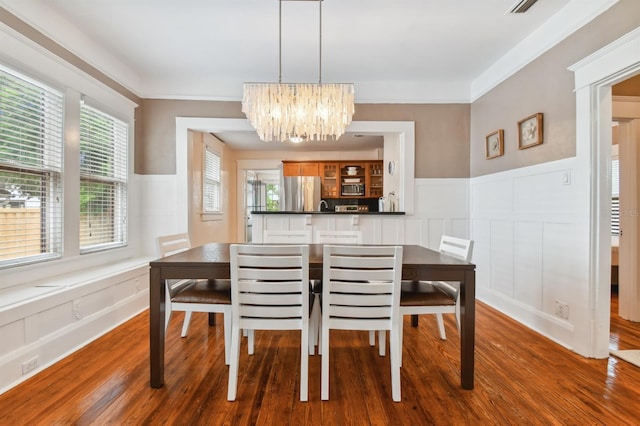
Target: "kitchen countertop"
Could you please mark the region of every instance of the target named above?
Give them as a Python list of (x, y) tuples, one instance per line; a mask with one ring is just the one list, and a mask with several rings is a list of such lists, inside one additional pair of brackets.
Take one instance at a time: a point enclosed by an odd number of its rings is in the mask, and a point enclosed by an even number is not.
[(265, 214), (269, 215), (288, 214), (302, 214), (306, 215), (310, 214), (317, 215), (317, 214), (324, 215), (389, 215), (405, 215), (405, 212), (366, 212), (356, 211), (346, 212), (324, 211), (264, 211), (251, 211), (251, 214)]

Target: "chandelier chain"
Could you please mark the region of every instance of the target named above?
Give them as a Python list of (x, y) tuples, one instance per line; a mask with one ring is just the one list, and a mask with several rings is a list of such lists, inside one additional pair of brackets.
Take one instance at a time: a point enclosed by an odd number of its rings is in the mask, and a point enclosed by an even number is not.
[(245, 83), (242, 105), (242, 110), (255, 128), (260, 138), (265, 141), (280, 140), (318, 140), (337, 139), (345, 132), (346, 128), (351, 122), (354, 111), (354, 84), (338, 83), (322, 84), (322, 0), (302, 0), (306, 1), (319, 1), (319, 42), (318, 83), (282, 83), (282, 2), (295, 0), (279, 0), (278, 83)]

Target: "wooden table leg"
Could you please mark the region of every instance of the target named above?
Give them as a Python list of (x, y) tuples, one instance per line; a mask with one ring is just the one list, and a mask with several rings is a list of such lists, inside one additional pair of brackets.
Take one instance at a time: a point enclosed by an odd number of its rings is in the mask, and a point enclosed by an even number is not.
[(417, 314), (412, 314), (411, 317), (411, 323), (412, 327), (418, 327), (418, 318), (419, 318)]
[(216, 322), (216, 318), (215, 313), (211, 312), (208, 316), (208, 320), (209, 326), (215, 326)]
[(465, 276), (464, 283), (460, 284), (461, 325), (460, 329), (461, 333), (461, 380), (463, 389), (474, 389), (474, 363), (475, 341), (475, 270), (465, 271)]
[(160, 268), (152, 267), (150, 269), (150, 366), (150, 386), (154, 388), (159, 388), (163, 386), (164, 380), (164, 361), (165, 339), (165, 297), (164, 284), (161, 278)]

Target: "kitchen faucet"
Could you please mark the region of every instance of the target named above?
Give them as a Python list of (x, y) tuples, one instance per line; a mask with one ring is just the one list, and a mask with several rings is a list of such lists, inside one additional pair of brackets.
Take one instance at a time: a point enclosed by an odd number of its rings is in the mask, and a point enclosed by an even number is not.
[(321, 200), (318, 204), (317, 211), (322, 211), (322, 206), (324, 203), (325, 208), (328, 209), (328, 205), (326, 201), (325, 200)]

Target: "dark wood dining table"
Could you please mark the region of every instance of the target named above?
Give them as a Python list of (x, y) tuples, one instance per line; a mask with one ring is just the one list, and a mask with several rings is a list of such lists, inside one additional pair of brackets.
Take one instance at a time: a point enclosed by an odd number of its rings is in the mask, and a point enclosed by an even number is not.
[[(164, 280), (169, 279), (224, 279), (230, 277), (230, 243), (210, 243), (150, 262), (150, 387), (161, 388), (164, 383), (165, 327), (165, 291)], [(444, 281), (456, 281), (460, 283), (460, 369), (462, 389), (473, 389), (474, 385), (475, 317), (475, 265), (418, 245), (403, 245), (402, 280)], [(310, 279), (322, 279), (322, 244), (310, 244)]]

